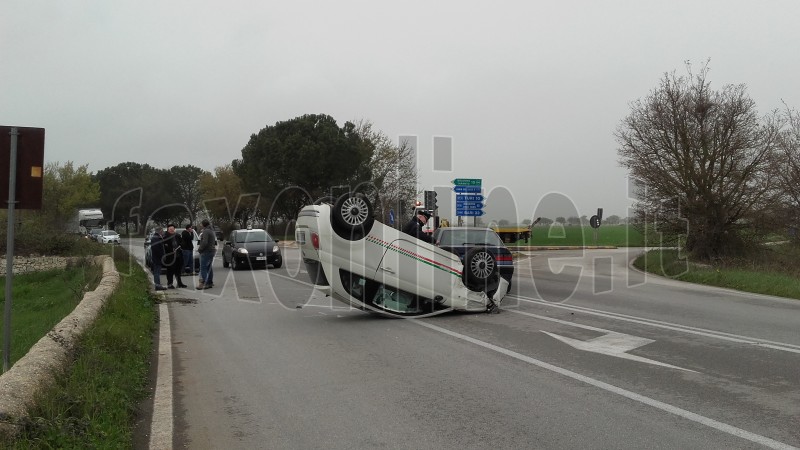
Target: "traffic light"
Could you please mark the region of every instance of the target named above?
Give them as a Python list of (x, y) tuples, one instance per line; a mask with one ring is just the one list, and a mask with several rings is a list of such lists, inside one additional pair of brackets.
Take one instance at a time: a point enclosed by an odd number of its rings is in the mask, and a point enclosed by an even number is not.
[(425, 209), (432, 211), (435, 211), (437, 207), (436, 201), (437, 193), (434, 191), (425, 191), (424, 194), (425, 205)]

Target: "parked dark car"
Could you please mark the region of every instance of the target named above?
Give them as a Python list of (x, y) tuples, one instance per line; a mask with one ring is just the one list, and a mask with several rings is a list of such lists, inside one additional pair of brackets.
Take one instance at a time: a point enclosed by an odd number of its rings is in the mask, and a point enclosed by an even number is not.
[(494, 256), (500, 274), (509, 284), (509, 292), (511, 287), (511, 280), (514, 271), (513, 258), (512, 254), (494, 230), (489, 228), (467, 227), (444, 227), (436, 229), (433, 236), (435, 245), (459, 256), (463, 264), (465, 254), (471, 249), (477, 247), (485, 247)]
[(282, 264), (282, 256), (277, 240), (272, 238), (264, 229), (242, 229), (232, 231), (228, 240), (223, 244), (222, 258), (224, 267), (230, 267), (235, 270), (244, 268), (265, 267), (271, 265), (275, 268), (280, 268)]
[[(146, 236), (144, 242), (145, 260), (145, 264), (148, 268), (152, 267), (151, 255), (151, 251), (150, 244), (154, 231), (150, 231)], [(193, 245), (194, 249), (193, 254), (193, 262), (194, 272), (199, 272), (200, 263), (199, 262), (199, 253), (196, 251), (199, 238), (196, 232), (192, 229), (193, 235)], [(162, 267), (162, 272), (166, 272), (166, 267)]]

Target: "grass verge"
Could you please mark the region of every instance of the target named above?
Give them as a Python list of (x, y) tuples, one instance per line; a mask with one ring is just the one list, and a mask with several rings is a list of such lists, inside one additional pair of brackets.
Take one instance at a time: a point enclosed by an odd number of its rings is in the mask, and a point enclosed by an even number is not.
[(732, 259), (716, 261), (712, 264), (699, 264), (692, 262), (675, 250), (652, 250), (642, 255), (634, 261), (634, 266), (644, 271), (683, 281), (729, 288), (743, 291), (789, 298), (800, 299), (800, 269), (796, 262), (800, 256), (800, 246), (791, 244), (766, 246), (756, 254), (752, 254), (746, 259)]
[[(95, 289), (102, 277), (102, 268), (82, 259), (67, 266), (66, 270), (52, 270), (14, 276), (12, 290), (11, 331), (11, 344), (10, 361), (12, 365), (28, 352), (31, 347), (74, 309), (81, 300), (84, 293)], [(0, 279), (0, 291), (5, 292), (6, 277)], [(2, 335), (4, 323), (0, 323), (0, 335)]]
[(30, 413), (30, 419), (24, 423), (22, 433), (12, 442), (0, 442), (0, 447), (19, 449), (60, 448), (133, 448), (133, 430), (138, 405), (147, 395), (149, 361), (152, 349), (152, 336), (157, 324), (153, 298), (149, 295), (147, 274), (132, 261), (124, 250), (117, 248), (112, 253), (117, 269), (122, 276), (117, 291), (111, 296), (97, 320), (81, 338), (72, 357), (72, 365), (57, 376), (55, 385), (42, 391), (37, 398), (37, 405)]

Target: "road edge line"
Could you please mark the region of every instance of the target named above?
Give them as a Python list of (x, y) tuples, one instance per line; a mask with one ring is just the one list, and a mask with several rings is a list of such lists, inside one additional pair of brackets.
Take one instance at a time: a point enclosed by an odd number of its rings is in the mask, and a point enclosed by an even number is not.
[(153, 412), (150, 431), (149, 449), (173, 449), (173, 375), (172, 352), (170, 318), (167, 304), (161, 303), (159, 307), (159, 327), (158, 362), (156, 378), (156, 384), (153, 403)]

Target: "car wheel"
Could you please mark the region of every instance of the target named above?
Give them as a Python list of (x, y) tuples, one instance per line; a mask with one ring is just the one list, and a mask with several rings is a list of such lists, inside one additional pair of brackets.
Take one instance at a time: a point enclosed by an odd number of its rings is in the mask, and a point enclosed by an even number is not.
[(237, 262), (237, 258), (236, 257), (232, 257), (230, 263), (232, 269), (235, 270), (239, 270), (241, 265)]
[(495, 257), (487, 249), (480, 247), (476, 247), (471, 249), (466, 253), (464, 261), (463, 280), (466, 287), (473, 291), (480, 291), (489, 292), (496, 291), (499, 283), (499, 269)]
[(368, 234), (374, 224), (373, 207), (365, 195), (361, 193), (349, 193), (341, 196), (333, 206), (332, 215), (333, 226), (338, 235), (346, 239), (355, 241), (361, 239)]
[(276, 269), (280, 268), (282, 265), (282, 260), (280, 260), (273, 264), (273, 268)]
[(223, 254), (222, 260), (223, 266), (224, 268), (228, 268), (230, 267), (230, 263), (228, 262)]

